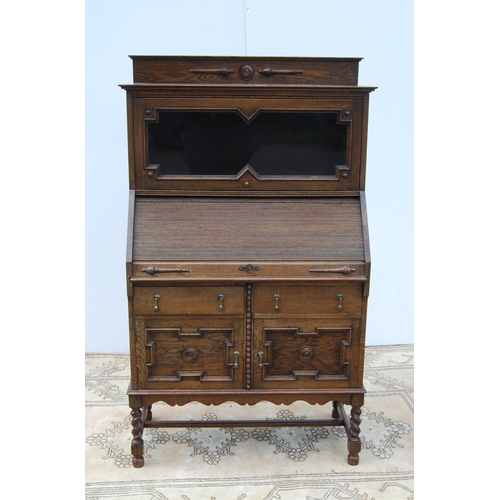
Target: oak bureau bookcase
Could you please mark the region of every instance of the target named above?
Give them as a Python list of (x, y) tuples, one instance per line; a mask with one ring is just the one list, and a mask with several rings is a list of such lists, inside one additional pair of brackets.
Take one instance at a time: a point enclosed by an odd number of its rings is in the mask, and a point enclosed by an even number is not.
[[(370, 259), (364, 190), (369, 93), (375, 88), (357, 86), (359, 58), (205, 57), (165, 56), (133, 56), (133, 84), (121, 85), (127, 95), (130, 195), (126, 271), (129, 308), (131, 379), (128, 395), (132, 418), (132, 451), (134, 467), (143, 467), (143, 428), (149, 427), (341, 425), (347, 429), (348, 464), (359, 464), (361, 408), (364, 402), (363, 369)], [(324, 419), (288, 421), (230, 420), (204, 421), (154, 420), (152, 406), (156, 401), (179, 406), (195, 401), (208, 405), (229, 402), (252, 405), (264, 401), (287, 405), (299, 400), (322, 405), (332, 401), (332, 413)]]

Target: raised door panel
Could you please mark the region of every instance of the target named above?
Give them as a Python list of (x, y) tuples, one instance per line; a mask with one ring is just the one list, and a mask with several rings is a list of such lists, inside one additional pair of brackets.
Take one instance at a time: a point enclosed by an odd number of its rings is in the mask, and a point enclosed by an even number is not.
[(162, 389), (208, 389), (238, 389), (242, 387), (242, 367), (244, 350), (243, 337), (243, 319), (217, 318), (198, 318), (194, 320), (178, 317), (168, 319), (154, 320), (140, 319), (136, 321), (138, 336), (137, 352), (141, 373), (139, 377), (141, 388)]
[(254, 387), (268, 389), (329, 389), (352, 387), (357, 377), (357, 367), (355, 362), (357, 358), (360, 320), (333, 321), (327, 318), (304, 319), (286, 318), (284, 319), (257, 319), (254, 323)]

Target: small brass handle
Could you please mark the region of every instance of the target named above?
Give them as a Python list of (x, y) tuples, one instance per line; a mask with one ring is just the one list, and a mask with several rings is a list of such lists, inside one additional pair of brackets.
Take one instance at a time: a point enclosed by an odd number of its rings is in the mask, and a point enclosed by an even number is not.
[(264, 353), (265, 352), (259, 351), (258, 354), (259, 359), (259, 363), (258, 368), (263, 369), (264, 367), (263, 361)]
[(234, 356), (235, 360), (233, 366), (234, 368), (238, 368), (240, 366), (238, 362), (239, 357), (240, 355), (239, 351), (234, 351)]
[(279, 302), (280, 296), (279, 294), (275, 294), (274, 296), (275, 304), (274, 310), (277, 311), (281, 310), (280, 309)]
[(153, 298), (155, 303), (153, 310), (156, 312), (160, 311), (159, 310), (158, 302), (160, 298), (160, 296), (159, 294), (155, 294)]
[(224, 310), (224, 307), (223, 302), (225, 297), (224, 294), (220, 294), (219, 293), (218, 298), (220, 302), (220, 303), (218, 307), (219, 310), (222, 311)]
[(336, 308), (340, 311), (344, 310), (343, 309), (342, 300), (343, 302), (343, 294), (339, 293), (337, 296), (339, 303), (338, 307)]

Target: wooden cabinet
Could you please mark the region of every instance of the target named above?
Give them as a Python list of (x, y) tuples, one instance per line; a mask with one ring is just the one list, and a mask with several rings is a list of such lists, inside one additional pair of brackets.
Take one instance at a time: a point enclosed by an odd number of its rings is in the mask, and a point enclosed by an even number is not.
[[(342, 425), (348, 434), (348, 464), (357, 465), (360, 451), (359, 426), (365, 390), (363, 386), (364, 343), (370, 273), (370, 257), (364, 189), (369, 94), (374, 88), (357, 86), (358, 58), (308, 58), (133, 56), (134, 84), (122, 85), (127, 94), (130, 192), (129, 228), (126, 265), (130, 331), (131, 384), (128, 393), (132, 414), (132, 463), (137, 467), (144, 465), (142, 432), (145, 426), (176, 427), (188, 425), (186, 421), (155, 421), (152, 405), (160, 400), (172, 405), (198, 401), (205, 404), (270, 402), (288, 404), (298, 400), (333, 405), (332, 414), (309, 425)], [(308, 425), (309, 421), (216, 421), (217, 426)], [(196, 421), (189, 425), (210, 426), (214, 423)], [(349, 415), (343, 405), (352, 406)]]
[(174, 286), (138, 286), (134, 291), (134, 299), (133, 303), (136, 333), (136, 352), (141, 360), (137, 365), (138, 376), (137, 387), (144, 389), (161, 390), (172, 389), (176, 390), (191, 389), (208, 390), (220, 388), (240, 389), (243, 385), (242, 372), (239, 368), (240, 354), (244, 345), (244, 311), (245, 289), (243, 285)]

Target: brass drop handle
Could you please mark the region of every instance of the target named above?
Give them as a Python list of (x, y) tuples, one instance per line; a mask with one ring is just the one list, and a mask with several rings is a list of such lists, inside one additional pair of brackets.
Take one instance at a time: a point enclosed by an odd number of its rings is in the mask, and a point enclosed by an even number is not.
[(156, 294), (153, 296), (155, 304), (153, 310), (156, 312), (160, 311), (159, 310), (158, 302), (160, 298), (160, 295), (158, 294)]
[(259, 351), (258, 354), (259, 359), (259, 363), (258, 368), (263, 369), (264, 367), (263, 361), (264, 353), (265, 352)]
[(220, 302), (220, 303), (218, 307), (219, 310), (222, 311), (224, 310), (224, 307), (223, 302), (225, 297), (224, 294), (220, 294), (219, 293), (218, 298)]
[(343, 294), (341, 293), (340, 292), (337, 296), (339, 302), (339, 306), (338, 304), (337, 308), (340, 312), (341, 311), (343, 310), (343, 306), (342, 304), (343, 298)]
[(274, 296), (275, 304), (274, 309), (275, 311), (279, 311), (280, 309), (279, 302), (280, 296), (279, 294), (275, 294)]
[(238, 368), (240, 366), (238, 362), (239, 357), (240, 355), (239, 351), (234, 351), (234, 356), (235, 360), (233, 366), (234, 368)]

